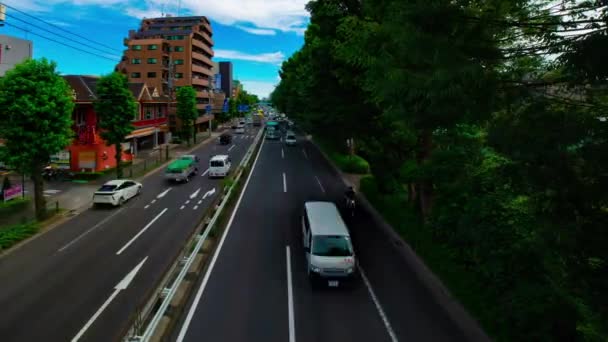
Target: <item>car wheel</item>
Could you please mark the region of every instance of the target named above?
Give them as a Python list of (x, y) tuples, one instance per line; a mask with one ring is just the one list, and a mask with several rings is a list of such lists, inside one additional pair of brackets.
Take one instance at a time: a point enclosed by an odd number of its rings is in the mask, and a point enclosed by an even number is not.
[(124, 205), (125, 202), (124, 197), (122, 197), (119, 199), (118, 206), (120, 206)]
[(186, 176), (185, 181), (187, 184), (189, 182), (190, 178), (189, 176)]
[(142, 193), (141, 192), (142, 187), (140, 185), (137, 190), (136, 196), (138, 196)]

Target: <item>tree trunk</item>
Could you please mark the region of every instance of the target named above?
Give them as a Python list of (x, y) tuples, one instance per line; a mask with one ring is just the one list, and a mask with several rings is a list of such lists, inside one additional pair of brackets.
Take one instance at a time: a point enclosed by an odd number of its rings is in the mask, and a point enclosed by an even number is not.
[(123, 175), (122, 170), (122, 165), (121, 161), (122, 157), (122, 148), (121, 143), (117, 143), (116, 145), (115, 143), (115, 149), (116, 167), (116, 171), (117, 179), (121, 179)]
[[(418, 197), (418, 203), (420, 212), (424, 220), (426, 220), (430, 214), (432, 207), (432, 180), (428, 179), (423, 179), (417, 183), (416, 190)], [(422, 131), (419, 140), (419, 149), (417, 159), (418, 165), (422, 165), (425, 161), (429, 159), (432, 151), (432, 131), (427, 129)]]
[(197, 131), (193, 123), (192, 136), (194, 145), (195, 144), (197, 143), (197, 138), (196, 140), (197, 132)]
[(31, 177), (34, 187), (34, 195), (35, 213), (37, 221), (42, 221), (47, 217), (46, 202), (43, 191), (44, 191), (44, 186), (42, 174), (43, 170), (43, 163), (36, 163), (33, 168), (33, 171)]
[(413, 203), (418, 200), (417, 199), (416, 187), (414, 183), (408, 183), (408, 201), (409, 203)]

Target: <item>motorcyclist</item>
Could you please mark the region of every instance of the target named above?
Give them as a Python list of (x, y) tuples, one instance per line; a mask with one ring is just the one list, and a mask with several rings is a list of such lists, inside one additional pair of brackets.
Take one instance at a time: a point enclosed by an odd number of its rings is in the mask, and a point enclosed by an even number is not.
[(355, 200), (355, 191), (353, 187), (351, 186), (349, 186), (345, 192), (345, 196), (347, 200), (347, 203), (350, 204), (350, 202)]

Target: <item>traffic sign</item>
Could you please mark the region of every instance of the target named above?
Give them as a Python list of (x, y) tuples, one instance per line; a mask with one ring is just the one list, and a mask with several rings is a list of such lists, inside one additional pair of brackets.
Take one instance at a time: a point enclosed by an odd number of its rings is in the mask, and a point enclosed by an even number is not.
[(212, 106), (211, 105), (207, 105), (206, 108), (206, 113), (209, 114), (210, 114), (212, 110)]

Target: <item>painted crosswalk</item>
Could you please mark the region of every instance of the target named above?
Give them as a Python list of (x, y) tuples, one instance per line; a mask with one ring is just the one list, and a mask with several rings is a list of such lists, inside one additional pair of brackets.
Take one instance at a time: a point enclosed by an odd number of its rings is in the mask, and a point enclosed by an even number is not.
[(63, 190), (50, 189), (48, 189), (43, 191), (43, 196), (46, 197), (51, 197), (51, 196), (59, 193)]

